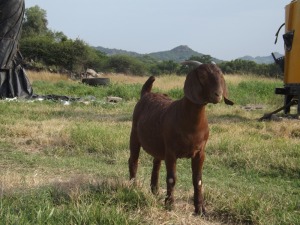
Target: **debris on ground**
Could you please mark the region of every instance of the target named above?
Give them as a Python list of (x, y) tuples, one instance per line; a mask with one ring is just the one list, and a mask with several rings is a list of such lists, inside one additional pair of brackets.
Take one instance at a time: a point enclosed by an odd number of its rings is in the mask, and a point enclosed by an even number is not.
[(2, 99), (3, 101), (10, 102), (14, 101), (18, 102), (18, 101), (22, 102), (26, 101), (28, 102), (43, 101), (45, 100), (59, 102), (64, 105), (66, 106), (70, 105), (74, 102), (82, 103), (86, 105), (88, 105), (92, 103), (92, 102), (111, 103), (118, 103), (124, 100), (120, 97), (113, 96), (109, 96), (99, 101), (98, 102), (95, 96), (75, 97), (64, 96), (56, 95), (35, 95), (30, 98), (16, 98), (18, 97), (10, 98), (6, 98)]
[(122, 99), (122, 98), (119, 97), (109, 96), (105, 99), (107, 99), (107, 102), (113, 103), (117, 103), (123, 100)]
[(246, 106), (242, 106), (242, 109), (249, 111), (256, 110), (261, 110), (265, 108), (265, 106), (263, 105), (257, 104), (259, 105), (247, 104)]

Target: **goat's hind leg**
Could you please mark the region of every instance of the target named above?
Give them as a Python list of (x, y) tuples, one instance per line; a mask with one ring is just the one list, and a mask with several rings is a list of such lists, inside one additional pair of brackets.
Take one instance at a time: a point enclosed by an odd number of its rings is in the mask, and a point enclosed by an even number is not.
[(159, 189), (158, 185), (159, 177), (159, 172), (161, 165), (161, 160), (154, 158), (153, 161), (153, 166), (151, 178), (151, 189), (152, 193), (156, 195), (157, 193), (158, 195), (158, 189)]
[(131, 180), (135, 179), (137, 171), (138, 165), (138, 161), (140, 150), (141, 145), (137, 137), (137, 133), (132, 130), (131, 132), (130, 139), (130, 156), (128, 162), (129, 167), (130, 179)]

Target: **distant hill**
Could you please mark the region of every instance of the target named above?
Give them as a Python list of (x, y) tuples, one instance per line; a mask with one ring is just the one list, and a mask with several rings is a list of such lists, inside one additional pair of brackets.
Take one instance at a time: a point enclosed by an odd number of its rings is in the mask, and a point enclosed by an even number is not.
[(104, 47), (99, 46), (94, 48), (102, 52), (107, 54), (108, 56), (115, 55), (127, 55), (137, 57), (143, 56), (143, 54), (140, 54), (135, 52), (123, 50), (117, 49), (104, 48)]
[[(254, 57), (250, 56), (246, 56), (238, 58), (238, 59), (250, 61), (256, 62), (258, 64), (269, 64), (274, 63), (274, 60), (271, 54), (268, 56), (260, 56)], [(283, 55), (277, 52), (274, 53), (276, 58), (282, 57)]]
[(188, 59), (192, 56), (198, 56), (200, 57), (204, 55), (201, 53), (199, 53), (193, 50), (187, 46), (185, 45), (181, 45), (179, 46), (167, 51), (163, 51), (147, 54), (150, 56), (156, 59), (165, 61), (167, 60), (171, 60), (176, 62), (180, 62)]
[[(170, 50), (157, 52), (146, 54), (141, 54), (134, 52), (116, 49), (111, 49), (98, 46), (99, 47), (94, 47), (98, 50), (105, 53), (110, 56), (113, 55), (119, 54), (123, 55), (127, 55), (137, 57), (150, 56), (150, 57), (160, 61), (164, 61), (171, 60), (177, 62), (181, 62), (188, 59), (192, 56), (203, 56), (204, 54), (195, 51), (185, 45), (181, 45), (179, 46), (174, 48)], [(212, 59), (216, 62), (218, 62), (221, 60), (214, 58)]]
[[(115, 49), (106, 48), (99, 46), (94, 48), (102, 52), (107, 54), (108, 56), (115, 55), (127, 55), (135, 57), (140, 57), (149, 56), (154, 59), (161, 61), (165, 61), (170, 60), (177, 62), (181, 62), (188, 59), (192, 56), (198, 56), (200, 57), (204, 55), (204, 54), (198, 52), (193, 50), (187, 46), (185, 45), (180, 45), (170, 50), (150, 53), (148, 54), (142, 54), (130, 51)], [(259, 64), (269, 64), (274, 63), (273, 57), (270, 55), (268, 56), (260, 56), (254, 57), (250, 56), (246, 56), (238, 58), (239, 59), (244, 60), (253, 61)], [(213, 60), (218, 63), (218, 62), (225, 61), (213, 57)], [(283, 56), (282, 54), (276, 52), (275, 55), (277, 58)]]

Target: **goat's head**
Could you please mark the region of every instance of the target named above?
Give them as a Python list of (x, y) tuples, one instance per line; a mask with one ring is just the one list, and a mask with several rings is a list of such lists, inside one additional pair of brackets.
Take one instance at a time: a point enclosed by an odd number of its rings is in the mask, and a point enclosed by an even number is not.
[(184, 86), (184, 91), (185, 97), (191, 101), (196, 104), (219, 103), (223, 97), (226, 104), (233, 105), (234, 103), (227, 98), (228, 93), (223, 74), (219, 67), (215, 63), (209, 64), (202, 64), (198, 62), (192, 61), (187, 61), (182, 64), (198, 66), (194, 69), (188, 73)]

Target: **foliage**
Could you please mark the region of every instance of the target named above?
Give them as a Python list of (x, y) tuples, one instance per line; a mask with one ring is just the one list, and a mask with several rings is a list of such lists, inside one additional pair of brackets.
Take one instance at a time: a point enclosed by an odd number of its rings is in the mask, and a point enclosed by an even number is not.
[(145, 66), (137, 59), (136, 58), (124, 55), (114, 55), (116, 56), (111, 56), (107, 61), (107, 70), (111, 69), (114, 71), (112, 72), (120, 73), (138, 75), (144, 74), (146, 73)]
[(150, 70), (151, 74), (154, 75), (168, 74), (172, 74), (177, 73), (178, 69), (180, 68), (179, 64), (173, 61), (170, 60), (166, 61), (158, 62), (153, 65), (152, 66)]
[(275, 64), (258, 64), (252, 61), (249, 61), (238, 59), (227, 62), (223, 62), (219, 64), (220, 68), (222, 69), (223, 73), (230, 74), (252, 74), (265, 76), (270, 77), (281, 77), (283, 74), (280, 68)]
[(25, 14), (24, 18), (22, 34), (24, 36), (43, 35), (45, 35), (48, 31), (47, 24), (48, 26), (48, 21), (46, 17), (46, 11), (42, 9), (38, 6), (36, 4), (36, 6), (29, 8), (25, 10)]
[(98, 69), (103, 68), (103, 62), (105, 59), (105, 55), (86, 44), (85, 42), (79, 39), (73, 40), (69, 39), (61, 32), (53, 32), (47, 28), (47, 24), (46, 11), (36, 6), (35, 6), (25, 10), (25, 19), (23, 23), (23, 29), (22, 38), (20, 42), (20, 49), (26, 60), (29, 67), (34, 68), (38, 65), (42, 64), (46, 66), (40, 66), (37, 68), (44, 68), (48, 67), (57, 68), (57, 71), (63, 71), (65, 70), (79, 73), (90, 67)]
[(194, 56), (190, 57), (190, 60), (194, 60), (202, 63), (207, 64), (211, 63), (213, 60), (213, 58), (209, 55), (203, 55), (201, 56)]
[(49, 35), (43, 36), (35, 36), (21, 39), (21, 50), (30, 65), (32, 60), (35, 62), (41, 62), (49, 67), (54, 66), (60, 69), (57, 71), (62, 71), (66, 70), (76, 72), (82, 72), (86, 68), (95, 67), (100, 69), (103, 65), (101, 60), (106, 58), (105, 56), (95, 50), (82, 41), (78, 39), (74, 40), (67, 40), (63, 38), (58, 42)]

